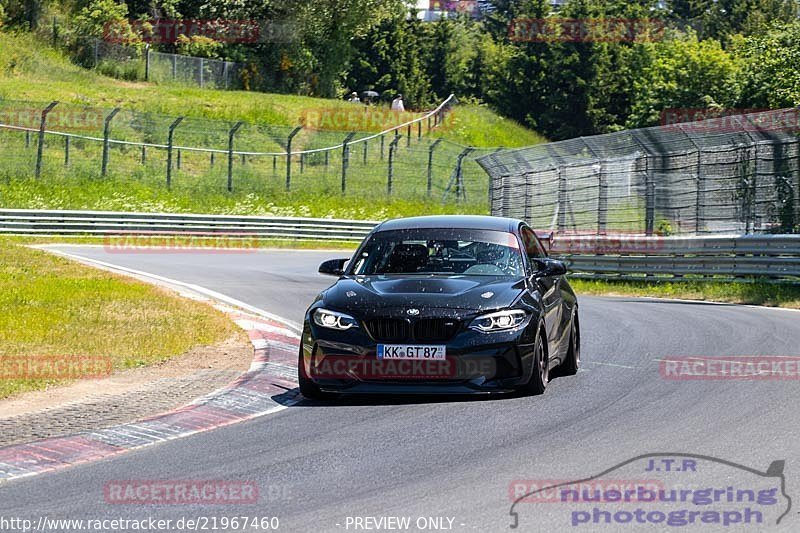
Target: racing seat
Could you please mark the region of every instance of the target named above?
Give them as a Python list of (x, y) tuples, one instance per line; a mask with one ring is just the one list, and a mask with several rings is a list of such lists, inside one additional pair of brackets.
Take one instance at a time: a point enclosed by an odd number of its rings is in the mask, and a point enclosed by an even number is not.
[(413, 273), (418, 271), (428, 263), (428, 250), (426, 246), (419, 244), (399, 244), (393, 250), (386, 267), (386, 273)]

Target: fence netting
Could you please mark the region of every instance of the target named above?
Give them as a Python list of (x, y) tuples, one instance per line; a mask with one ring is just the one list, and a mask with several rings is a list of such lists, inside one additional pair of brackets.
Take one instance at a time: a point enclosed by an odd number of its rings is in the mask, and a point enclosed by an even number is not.
[(798, 109), (790, 108), (625, 131), (497, 152), (479, 157), (477, 161), (490, 175), (490, 202), (492, 214), (525, 219), (537, 228), (563, 232), (589, 233), (626, 232), (649, 234), (708, 234), (717, 233), (796, 232), (800, 223), (800, 142), (798, 138)]
[[(42, 185), (75, 183), (77, 187), (110, 187), (121, 192), (134, 187), (168, 188), (179, 195), (240, 192), (276, 195), (304, 193), (317, 199), (325, 195), (345, 195), (353, 198), (356, 206), (371, 198), (395, 198), (437, 204), (460, 204), (465, 211), (485, 212), (488, 204), (488, 178), (475, 159), (490, 154), (494, 149), (474, 149), (437, 137), (442, 119), (425, 120), (390, 132), (354, 132), (164, 115), (156, 113), (58, 103), (47, 113), (44, 130), (40, 132), (46, 102), (0, 100), (0, 178), (19, 180), (35, 180)], [(360, 113), (372, 112), (358, 107)]]

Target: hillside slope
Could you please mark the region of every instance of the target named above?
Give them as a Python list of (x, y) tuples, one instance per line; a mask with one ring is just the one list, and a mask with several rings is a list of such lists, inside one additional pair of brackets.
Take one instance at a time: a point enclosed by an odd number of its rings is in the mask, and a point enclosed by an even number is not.
[[(295, 126), (310, 112), (340, 108), (350, 110), (353, 105), (342, 101), (300, 96), (239, 91), (221, 91), (174, 85), (159, 85), (142, 82), (129, 82), (106, 77), (74, 65), (61, 52), (43, 44), (30, 34), (20, 33), (11, 34), (0, 32), (0, 98), (41, 102), (55, 101), (109, 108), (117, 107), (174, 116), (181, 115), (287, 126)], [(448, 139), (461, 144), (483, 147), (508, 146), (523, 146), (543, 142), (541, 136), (511, 120), (503, 118), (485, 107), (473, 105), (459, 105), (446, 132), (441, 133)]]

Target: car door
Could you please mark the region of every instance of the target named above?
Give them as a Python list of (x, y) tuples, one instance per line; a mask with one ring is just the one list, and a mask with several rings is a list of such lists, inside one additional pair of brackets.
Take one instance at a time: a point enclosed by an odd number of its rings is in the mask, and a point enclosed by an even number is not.
[(547, 255), (532, 229), (527, 226), (521, 226), (520, 233), (528, 260), (528, 265), (530, 269), (529, 278), (533, 289), (539, 289), (543, 302), (545, 327), (548, 339), (548, 351), (552, 363), (561, 361), (560, 340), (560, 325), (562, 318), (561, 292), (560, 288), (561, 276), (545, 276), (537, 271), (537, 260), (546, 259)]

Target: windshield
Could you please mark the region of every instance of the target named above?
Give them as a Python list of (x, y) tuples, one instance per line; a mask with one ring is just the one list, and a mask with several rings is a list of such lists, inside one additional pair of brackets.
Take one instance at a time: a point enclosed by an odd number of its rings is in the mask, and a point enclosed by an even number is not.
[(523, 264), (517, 238), (511, 233), (496, 231), (456, 229), (414, 229), (381, 232), (375, 233), (359, 251), (349, 273), (357, 275), (389, 275), (406, 274), (508, 276), (518, 277), (523, 275)]

